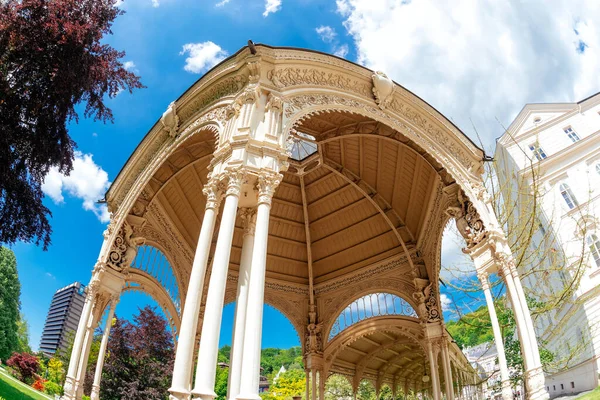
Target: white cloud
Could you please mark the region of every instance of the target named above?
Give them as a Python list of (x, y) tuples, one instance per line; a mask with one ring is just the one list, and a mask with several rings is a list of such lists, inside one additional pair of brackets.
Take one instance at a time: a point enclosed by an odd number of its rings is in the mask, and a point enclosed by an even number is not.
[(316, 33), (318, 34), (323, 42), (332, 44), (331, 52), (338, 57), (345, 58), (349, 51), (349, 48), (347, 44), (340, 45), (337, 39), (337, 34), (334, 28), (329, 26), (325, 26), (321, 25), (315, 29)]
[(189, 56), (186, 60), (185, 70), (192, 73), (200, 73), (209, 69), (221, 61), (227, 56), (227, 52), (218, 45), (210, 41), (199, 43), (189, 43), (184, 45), (179, 55), (189, 54)]
[(442, 263), (440, 274), (441, 279), (446, 282), (451, 282), (464, 277), (475, 273), (475, 267), (473, 262), (469, 256), (462, 251), (465, 246), (465, 241), (458, 231), (452, 219), (445, 228), (442, 236), (441, 265)]
[(229, 0), (223, 0), (215, 4), (215, 7), (222, 7), (231, 1)]
[(452, 301), (449, 296), (443, 293), (441, 293), (440, 296), (440, 301), (442, 309), (442, 311), (448, 311), (451, 309)]
[(263, 16), (266, 17), (271, 13), (275, 13), (281, 9), (282, 0), (266, 0), (265, 3), (265, 11), (263, 12)]
[(127, 61), (123, 63), (123, 68), (127, 70), (131, 70), (135, 68), (136, 66), (134, 62), (132, 61)]
[(45, 275), (49, 278), (54, 280), (56, 279), (54, 275), (53, 276), (50, 272), (46, 272)]
[(336, 35), (335, 29), (334, 29), (329, 26), (322, 26), (324, 25), (317, 27), (315, 30), (319, 35), (324, 42), (329, 43), (330, 43), (335, 39)]
[(91, 154), (86, 154), (76, 151), (73, 163), (73, 169), (70, 175), (66, 176), (58, 171), (56, 167), (52, 168), (46, 176), (42, 188), (43, 192), (57, 204), (61, 204), (65, 202), (63, 193), (66, 192), (69, 196), (81, 199), (83, 200), (83, 209), (93, 212), (101, 222), (109, 222), (109, 215), (105, 204), (97, 204), (97, 200), (102, 199), (110, 184), (107, 173), (93, 161)]
[(159, 0), (152, 0), (152, 6), (155, 8), (159, 7), (160, 3), (159, 4)]
[(502, 134), (502, 128), (496, 121), (496, 117), (507, 126), (526, 102), (555, 102), (576, 101), (600, 90), (600, 28), (597, 22), (600, 18), (600, 8), (597, 0), (555, 0), (550, 7), (545, 0), (522, 1), (470, 0), (439, 1), (433, 0), (408, 1), (404, 0), (336, 0), (337, 10), (344, 19), (344, 25), (354, 41), (359, 62), (373, 69), (381, 70), (437, 108), (471, 136), (475, 137), (470, 120), (482, 135), (485, 145), (494, 145), (494, 139)]
[(339, 57), (344, 58), (345, 58), (349, 51), (349, 48), (347, 44), (343, 44), (343, 45), (336, 47), (333, 54)]

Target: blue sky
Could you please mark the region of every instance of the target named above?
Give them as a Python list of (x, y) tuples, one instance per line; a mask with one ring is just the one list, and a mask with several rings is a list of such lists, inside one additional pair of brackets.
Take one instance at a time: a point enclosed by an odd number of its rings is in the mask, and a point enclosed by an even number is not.
[[(226, 1), (158, 0), (126, 0), (119, 6), (127, 12), (118, 18), (107, 41), (127, 54), (123, 59), (127, 67), (138, 73), (147, 87), (132, 94), (124, 92), (108, 102), (114, 113), (114, 124), (103, 124), (84, 119), (70, 126), (70, 133), (78, 145), (76, 168), (68, 179), (51, 172), (45, 186), (47, 204), (53, 213), (53, 244), (46, 253), (34, 245), (20, 243), (14, 246), (22, 285), (22, 311), (29, 322), (32, 347), (37, 348), (50, 300), (55, 290), (78, 280), (87, 283), (101, 244), (106, 217), (105, 209), (96, 204), (138, 143), (170, 103), (220, 59), (234, 53), (250, 39), (271, 45), (303, 47), (333, 53), (387, 73), (390, 77), (422, 97), (450, 118), (476, 141), (475, 127), (489, 153), (493, 151), (494, 139), (502, 134), (502, 124), (507, 126), (526, 102), (576, 101), (600, 90), (600, 34), (593, 22), (600, 20), (600, 9), (596, 0), (556, 0), (550, 8), (543, 0), (498, 2), (494, 0), (467, 1), (407, 0), (232, 0)], [(263, 345), (285, 347), (299, 343), (294, 331), (277, 312), (267, 309)], [(116, 312), (127, 317), (148, 301), (146, 295), (126, 294)], [(461, 262), (456, 243), (450, 239), (444, 248), (444, 265)], [(229, 341), (233, 307), (225, 309), (222, 344)], [(467, 302), (474, 307), (481, 301), (462, 297), (455, 291), (445, 288), (449, 301)]]

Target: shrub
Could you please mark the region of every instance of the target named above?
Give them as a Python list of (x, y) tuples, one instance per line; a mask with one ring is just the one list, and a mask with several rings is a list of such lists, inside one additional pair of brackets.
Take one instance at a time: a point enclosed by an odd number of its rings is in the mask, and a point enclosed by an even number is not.
[(82, 400), (90, 400), (90, 397), (85, 395), (83, 395), (82, 398)]
[(40, 377), (41, 378), (36, 379), (32, 386), (34, 389), (43, 392), (45, 389), (45, 381), (44, 379)]
[(20, 353), (15, 352), (9, 359), (6, 364), (18, 371), (19, 379), (24, 382), (32, 381), (33, 375), (37, 373), (39, 366), (38, 359), (34, 356), (26, 352)]
[(44, 392), (50, 395), (57, 395), (61, 396), (63, 391), (63, 390), (62, 386), (54, 382), (50, 381), (46, 381), (45, 384)]

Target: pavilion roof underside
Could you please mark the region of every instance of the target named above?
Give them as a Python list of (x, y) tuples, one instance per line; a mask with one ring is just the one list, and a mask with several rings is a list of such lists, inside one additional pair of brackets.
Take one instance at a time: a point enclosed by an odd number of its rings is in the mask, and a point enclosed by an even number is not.
[(405, 378), (412, 380), (420, 380), (428, 367), (425, 355), (420, 345), (398, 332), (390, 331), (378, 331), (366, 336), (364, 336), (344, 347), (333, 361), (330, 372), (335, 372), (352, 376), (362, 373), (362, 379), (373, 379), (379, 376), (383, 377), (383, 381), (389, 383), (394, 382), (394, 377), (398, 383)]
[[(362, 117), (340, 112), (314, 116), (306, 120), (297, 129), (309, 131), (319, 144), (319, 155), (311, 157), (321, 158), (320, 164), (301, 177), (291, 167), (274, 195), (269, 230), (267, 269), (269, 277), (305, 284), (308, 278), (307, 240), (305, 226), (307, 222), (310, 231), (313, 269), (316, 284), (401, 253), (398, 236), (405, 242), (408, 249), (415, 248), (417, 241), (427, 222), (429, 204), (440, 180), (438, 167), (407, 144), (378, 135), (381, 129), (388, 129)], [(149, 181), (135, 207), (148, 207), (154, 202), (158, 202), (178, 233), (191, 250), (195, 249), (206, 201), (201, 189), (207, 181), (208, 168), (214, 147), (214, 134), (207, 132), (196, 135), (189, 139), (165, 161)], [(241, 221), (237, 220), (230, 263), (235, 269), (239, 266), (243, 234)], [(332, 121), (345, 128), (344, 133), (331, 134)]]

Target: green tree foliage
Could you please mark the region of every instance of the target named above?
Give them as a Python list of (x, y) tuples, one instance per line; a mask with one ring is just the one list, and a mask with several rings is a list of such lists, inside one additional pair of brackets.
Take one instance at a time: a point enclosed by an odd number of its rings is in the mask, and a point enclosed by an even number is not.
[(4, 247), (0, 247), (0, 360), (6, 360), (10, 357), (12, 353), (19, 350), (19, 322), (20, 318), (19, 313), (20, 304), (19, 300), (20, 294), (20, 284), (18, 276), (16, 258), (13, 252), (9, 249)]
[(360, 400), (376, 400), (376, 393), (374, 385), (370, 382), (365, 380), (362, 380), (359, 384), (357, 394), (357, 398)]
[(325, 400), (353, 400), (353, 392), (351, 384), (346, 377), (338, 374), (335, 374), (330, 376), (326, 382), (325, 387)]
[(29, 335), (28, 324), (23, 314), (21, 312), (19, 319), (17, 323), (17, 329), (18, 351), (21, 352), (31, 352), (31, 348), (29, 344)]
[(215, 392), (217, 395), (216, 400), (225, 400), (227, 395), (227, 389), (229, 373), (229, 368), (220, 368), (218, 367), (216, 371), (215, 388)]
[(272, 377), (283, 365), (287, 369), (303, 369), (302, 362), (302, 352), (301, 347), (292, 347), (288, 349), (268, 348), (262, 349), (261, 356), (261, 366), (263, 369), (262, 374), (268, 377)]

